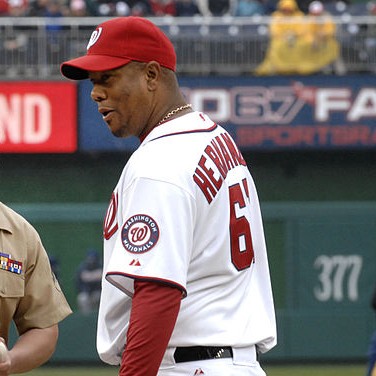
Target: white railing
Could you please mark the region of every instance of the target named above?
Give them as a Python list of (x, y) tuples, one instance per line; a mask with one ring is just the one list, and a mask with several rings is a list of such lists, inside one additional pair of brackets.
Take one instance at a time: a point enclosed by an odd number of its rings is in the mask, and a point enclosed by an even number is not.
[[(152, 18), (152, 20), (166, 32), (172, 40), (176, 48), (179, 73), (197, 75), (215, 74), (228, 75), (251, 74), (264, 57), (269, 42), (268, 27), (271, 18), (267, 16), (253, 18), (233, 17), (189, 17), (175, 17)], [(25, 78), (42, 79), (61, 78), (59, 68), (61, 62), (85, 53), (87, 42), (95, 26), (107, 19), (98, 17), (66, 18), (53, 19), (32, 17), (23, 17), (15, 18), (1, 17), (0, 22), (0, 79), (16, 79)], [(337, 37), (341, 45), (342, 58), (348, 73), (376, 72), (376, 17), (343, 15), (334, 17), (337, 27)]]

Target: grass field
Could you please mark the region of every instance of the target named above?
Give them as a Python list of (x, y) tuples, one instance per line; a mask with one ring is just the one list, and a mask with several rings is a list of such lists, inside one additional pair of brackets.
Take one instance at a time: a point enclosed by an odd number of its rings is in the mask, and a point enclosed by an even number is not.
[[(286, 365), (280, 366), (272, 365), (265, 367), (268, 376), (364, 376), (366, 369), (364, 365), (349, 365), (344, 365), (293, 365)], [(51, 367), (53, 368), (43, 367), (26, 374), (29, 376), (117, 376), (117, 367)]]

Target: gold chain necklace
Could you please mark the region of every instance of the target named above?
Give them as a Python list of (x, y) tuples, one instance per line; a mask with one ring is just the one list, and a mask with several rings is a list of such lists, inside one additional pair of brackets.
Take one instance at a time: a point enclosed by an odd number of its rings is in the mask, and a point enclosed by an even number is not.
[(190, 108), (192, 108), (192, 104), (187, 104), (176, 108), (165, 115), (157, 124), (157, 126), (168, 120), (170, 117), (183, 110)]

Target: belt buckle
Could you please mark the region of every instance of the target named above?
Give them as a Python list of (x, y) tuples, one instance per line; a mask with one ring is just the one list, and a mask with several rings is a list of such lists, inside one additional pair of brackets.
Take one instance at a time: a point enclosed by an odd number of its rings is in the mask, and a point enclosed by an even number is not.
[(221, 358), (222, 358), (222, 356), (225, 351), (225, 349), (221, 348), (220, 348), (214, 358), (216, 359)]

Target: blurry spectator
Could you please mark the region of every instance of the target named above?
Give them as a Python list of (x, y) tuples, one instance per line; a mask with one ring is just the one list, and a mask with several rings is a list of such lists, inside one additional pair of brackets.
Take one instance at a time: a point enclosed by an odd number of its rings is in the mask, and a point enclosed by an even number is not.
[(203, 16), (221, 16), (234, 14), (234, 11), (236, 7), (237, 0), (197, 0), (197, 5), (200, 11)]
[[(49, 17), (52, 24), (58, 23), (57, 18), (69, 15), (69, 2), (66, 3), (64, 0), (29, 0), (30, 4), (28, 16), (45, 17)], [(52, 28), (56, 28), (53, 25)], [(55, 19), (57, 20), (52, 20)]]
[(367, 3), (367, 6), (368, 14), (372, 16), (376, 16), (376, 2), (371, 1)]
[(277, 5), (277, 10), (271, 14), (271, 22), (269, 26), (269, 44), (264, 61), (257, 67), (255, 73), (259, 75), (288, 74), (296, 73), (298, 69), (302, 57), (299, 51), (302, 39), (304, 35), (306, 26), (304, 22), (304, 13), (299, 9), (295, 0), (280, 0)]
[(9, 66), (8, 74), (12, 76), (12, 73), (15, 68), (13, 65), (18, 61), (24, 62), (26, 58), (28, 44), (28, 40), (27, 31), (22, 30), (18, 30), (12, 29), (11, 32), (7, 32), (4, 41), (3, 50), (4, 54), (1, 53), (2, 57), (1, 62), (4, 58), (4, 65)]
[(100, 16), (111, 16), (113, 12), (113, 5), (106, 2), (99, 2), (97, 5), (97, 15)]
[(6, 0), (0, 0), (0, 17), (2, 16), (6, 16), (8, 12), (8, 1)]
[(98, 252), (92, 249), (89, 249), (83, 262), (79, 266), (76, 277), (76, 285), (78, 293), (77, 298), (78, 309), (82, 312), (86, 314), (96, 310), (98, 308), (101, 290), (102, 264)]
[(340, 55), (340, 47), (336, 37), (336, 25), (330, 14), (325, 10), (323, 4), (319, 1), (316, 0), (309, 4), (308, 12), (307, 41), (309, 49), (306, 56), (311, 58), (314, 65), (312, 68), (314, 71), (329, 70), (333, 65), (333, 69), (336, 74), (344, 74), (346, 70)]
[(131, 16), (144, 17), (148, 16), (151, 13), (146, 9), (148, 9), (146, 5), (140, 2), (140, 3), (135, 4), (131, 9)]
[(46, 64), (44, 68), (45, 74), (49, 74), (49, 71), (52, 67), (57, 65), (61, 59), (64, 59), (66, 46), (63, 39), (61, 36), (63, 29), (61, 22), (60, 23), (61, 18), (69, 14), (69, 9), (58, 0), (47, 0), (45, 12), (41, 14), (48, 19), (45, 26), (47, 42), (46, 60)]
[(7, 15), (11, 17), (15, 17), (26, 16), (29, 12), (29, 5), (28, 0), (8, 0), (8, 10)]
[[(1, 66), (6, 67), (7, 76), (12, 77), (16, 77), (20, 72), (20, 61), (23, 65), (27, 61), (30, 51), (29, 46), (30, 44), (28, 28), (27, 26), (14, 26), (14, 27), (1, 30), (0, 47), (0, 62)], [(29, 10), (27, 1), (23, 0), (8, 0), (7, 11), (3, 16), (17, 17), (26, 16)]]
[[(364, 30), (366, 36), (364, 41), (366, 57), (370, 60), (372, 59), (372, 56), (376, 56), (376, 22), (368, 23), (361, 28)], [(376, 2), (371, 1), (367, 3), (367, 7), (368, 15), (376, 19)], [(374, 64), (370, 64), (370, 70), (374, 73), (376, 73), (376, 64), (372, 63)]]
[(129, 16), (130, 14), (130, 8), (128, 4), (126, 2), (122, 1), (118, 1), (115, 5), (115, 9), (114, 16)]
[(200, 13), (198, 8), (194, 0), (176, 0), (176, 16), (183, 17), (188, 17), (193, 16)]
[(25, 61), (28, 43), (28, 36), (26, 30), (12, 29), (8, 32), (7, 32), (4, 39), (4, 46), (3, 44), (4, 55), (2, 56), (5, 60), (5, 65), (10, 66), (10, 70), (14, 69), (13, 64), (18, 61)]
[(150, 4), (146, 1), (137, 1), (132, 5), (131, 6), (131, 16), (146, 17), (150, 15), (151, 15), (151, 11)]
[[(32, 26), (15, 24), (10, 27), (6, 26), (1, 30), (0, 43), (0, 70), (5, 69), (6, 75), (9, 77), (16, 77), (20, 74), (28, 76), (34, 76), (34, 68), (37, 63), (37, 59), (35, 57), (37, 53), (34, 47), (35, 35), (33, 32), (37, 29)], [(30, 5), (29, 0), (7, 0), (7, 10), (4, 16), (11, 17), (25, 17), (29, 15), (30, 11)]]
[(61, 26), (59, 22), (58, 23), (58, 19), (62, 17), (68, 13), (67, 8), (58, 0), (48, 0), (46, 4), (46, 7), (43, 16), (50, 18), (50, 26), (46, 28), (48, 29), (46, 30), (61, 30)]
[(127, 0), (127, 4), (129, 5), (130, 9), (130, 15), (134, 16), (145, 17), (151, 15), (151, 8), (148, 0)]
[(256, 15), (263, 15), (266, 13), (264, 5), (258, 0), (238, 0), (235, 11), (235, 16), (246, 17), (248, 17)]
[(41, 17), (45, 15), (47, 11), (48, 1), (49, 0), (32, 0), (30, 3), (29, 17), (30, 16)]
[(73, 17), (81, 17), (88, 16), (88, 13), (86, 4), (84, 0), (71, 0), (70, 4), (69, 9), (70, 10), (69, 15)]
[(174, 0), (149, 0), (149, 2), (151, 10), (153, 16), (162, 17), (167, 15), (174, 16), (176, 15), (176, 11), (175, 2)]
[(115, 1), (113, 0), (101, 0), (97, 5), (97, 15), (102, 16), (116, 16), (114, 17), (121, 16), (127, 16), (132, 15), (132, 11), (128, 1), (122, 0)]

